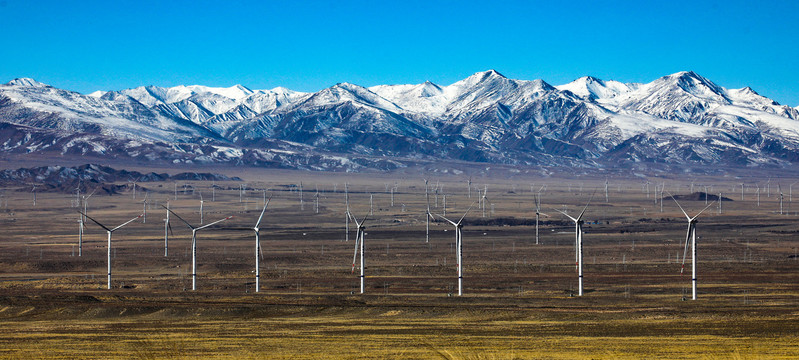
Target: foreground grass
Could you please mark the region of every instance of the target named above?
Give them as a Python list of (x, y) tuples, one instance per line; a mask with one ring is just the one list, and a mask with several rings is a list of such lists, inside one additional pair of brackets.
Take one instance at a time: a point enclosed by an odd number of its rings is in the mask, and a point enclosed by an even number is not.
[(342, 358), (455, 359), (526, 359), (669, 358), (730, 359), (799, 358), (799, 317), (791, 306), (749, 307), (713, 302), (666, 304), (660, 307), (617, 304), (610, 310), (597, 303), (577, 303), (567, 299), (558, 307), (499, 306), (491, 300), (443, 302), (435, 298), (430, 306), (403, 307), (403, 299), (369, 298), (333, 303), (326, 299), (304, 298), (262, 302), (233, 300), (206, 302), (198, 298), (164, 301), (162, 305), (144, 304), (135, 299), (107, 298), (98, 303), (47, 304), (33, 299), (28, 305), (14, 304), (0, 309), (0, 357), (24, 359), (119, 358), (159, 359), (164, 358), (246, 358), (295, 359)]

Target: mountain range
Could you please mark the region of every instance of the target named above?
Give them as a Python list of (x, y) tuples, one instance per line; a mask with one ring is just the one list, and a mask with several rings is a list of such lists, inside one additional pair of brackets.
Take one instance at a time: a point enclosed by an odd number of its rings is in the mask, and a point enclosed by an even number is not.
[(542, 80), (515, 80), (489, 69), (447, 86), (433, 84), (361, 86), (344, 82), (311, 94), (287, 89), (253, 90), (241, 85), (219, 88), (195, 85), (166, 88), (154, 86), (87, 94), (55, 88), (28, 78), (15, 79), (0, 86), (0, 156), (9, 158), (48, 157), (55, 160), (82, 157), (100, 158), (107, 162), (133, 162), (167, 164), (230, 164), (307, 169), (357, 171), (367, 169), (390, 170), (422, 162), (486, 163), (525, 166), (556, 166), (590, 168), (662, 168), (706, 166), (712, 164), (738, 168), (765, 167), (788, 168), (799, 160), (799, 108), (781, 105), (749, 88), (726, 89), (693, 72), (678, 72), (644, 84), (583, 77), (556, 87)]

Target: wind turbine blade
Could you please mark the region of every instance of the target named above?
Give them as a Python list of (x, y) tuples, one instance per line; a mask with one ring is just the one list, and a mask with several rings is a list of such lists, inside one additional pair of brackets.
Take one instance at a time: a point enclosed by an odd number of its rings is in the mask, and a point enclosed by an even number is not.
[(360, 239), (360, 235), (362, 230), (359, 226), (356, 233), (355, 242), (355, 248), (353, 257), (351, 273), (354, 273), (355, 267), (356, 267), (356, 263), (358, 248), (359, 243)]
[(367, 219), (369, 215), (368, 212), (364, 217), (359, 225), (359, 227), (362, 223), (363, 225)]
[(161, 205), (161, 206), (176, 217), (187, 225), (190, 229), (194, 230), (195, 228), (189, 223), (184, 219), (170, 209), (163, 205)]
[(575, 218), (562, 211), (557, 209), (552, 209), (566, 216), (572, 220), (572, 221), (576, 222), (579, 220)]
[(97, 189), (95, 188), (89, 195), (84, 198), (84, 201), (87, 200), (96, 193)]
[(423, 179), (425, 183), (425, 189), (426, 201), (428, 215), (430, 213), (429, 198), (428, 184), (428, 180), (427, 179)]
[(593, 198), (596, 192), (596, 189), (595, 189), (584, 208), (577, 218), (577, 220), (580, 220), (584, 214)]
[[(357, 217), (348, 212), (348, 214), (350, 217), (351, 221), (355, 222), (356, 226), (356, 227), (360, 228), (361, 224), (361, 223), (358, 222)], [(357, 232), (356, 235), (357, 237)]]
[(680, 273), (682, 276), (684, 269), (685, 263), (688, 250), (688, 247), (690, 239), (691, 231), (691, 226), (689, 222), (689, 227), (687, 232), (685, 244), (684, 249), (684, 254), (681, 268)]
[(674, 201), (678, 206), (683, 213), (689, 221), (692, 220), (691, 218), (685, 211), (681, 206), (676, 200), (672, 194), (670, 192), (669, 195)]
[(696, 219), (699, 215), (706, 210), (716, 202), (717, 201), (714, 201), (710, 203), (695, 216), (690, 220)]
[(453, 226), (457, 226), (458, 224), (447, 218), (437, 213), (434, 214), (434, 215), (439, 217), (444, 220), (452, 224)]
[(474, 206), (475, 202), (473, 202), (469, 207), (467, 210), (457, 223), (457, 225), (461, 224), (461, 223), (463, 220), (467, 215), (473, 206)]
[(133, 221), (138, 219), (142, 217), (144, 215), (142, 214), (141, 214), (136, 217), (132, 219), (131, 219), (124, 223), (110, 230), (111, 232), (115, 231), (120, 228), (132, 222)]
[(260, 244), (260, 243), (259, 241), (258, 248), (259, 255), (261, 259), (262, 261), (264, 257), (263, 258), (262, 248)]
[(259, 225), (262, 219), (266, 209), (267, 209), (268, 205), (271, 200), (272, 196), (270, 196), (267, 200), (261, 213), (256, 223), (255, 227), (257, 228)]
[(170, 234), (174, 236), (173, 230), (172, 229), (171, 222), (166, 223), (168, 224), (168, 227)]
[(230, 219), (234, 217), (232, 216), (228, 216), (230, 217), (227, 217), (205, 225), (200, 227), (196, 228), (196, 230), (200, 230), (216, 224)]
[(93, 222), (107, 231), (111, 231), (112, 230), (87, 215), (80, 211), (77, 211), (81, 214), (92, 221)]

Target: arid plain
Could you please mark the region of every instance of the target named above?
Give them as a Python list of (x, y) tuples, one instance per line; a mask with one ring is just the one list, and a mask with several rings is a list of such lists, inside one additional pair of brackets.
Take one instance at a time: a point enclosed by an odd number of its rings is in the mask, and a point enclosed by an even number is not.
[[(113, 233), (112, 242), (112, 290), (106, 290), (106, 232), (92, 222), (86, 223), (82, 256), (78, 256), (79, 217), (75, 193), (38, 193), (35, 207), (30, 189), (5, 188), (0, 207), (0, 358), (406, 358), (485, 359), (674, 358), (799, 358), (799, 198), (794, 202), (787, 186), (796, 180), (772, 179), (767, 191), (762, 180), (759, 207), (754, 180), (733, 178), (609, 178), (607, 202), (604, 177), (473, 177), (470, 198), (467, 175), (345, 174), (266, 170), (240, 173), (243, 182), (139, 183), (135, 200), (131, 188), (114, 195), (95, 193), (87, 202), (88, 215), (113, 227), (142, 213), (145, 193), (148, 199), (146, 221), (137, 220)], [(690, 255), (681, 276), (687, 220), (667, 193), (683, 196), (706, 190), (727, 197), (720, 212), (715, 203), (702, 214), (697, 225), (699, 300), (691, 301)], [(456, 219), (471, 206), (463, 227), (464, 296), (458, 296), (453, 226), (438, 219), (430, 224), (429, 242), (425, 241), (425, 177), (429, 178), (430, 211)], [(197, 233), (197, 291), (191, 291), (190, 228), (172, 216), (168, 256), (164, 256), (165, 204), (193, 225), (200, 222), (200, 192), (205, 224), (232, 215), (232, 219)], [(365, 242), (366, 294), (358, 294), (358, 270), (352, 270), (355, 228), (351, 223), (349, 241), (345, 241), (345, 182), (352, 212), (360, 221), (367, 213)], [(585, 296), (577, 296), (574, 223), (554, 209), (578, 214), (589, 200), (584, 227)], [(272, 198), (260, 227), (262, 248), (260, 292), (254, 293), (255, 239), (253, 232), (225, 228), (254, 226), (264, 203), (264, 195)], [(540, 244), (535, 244), (535, 195), (541, 190)], [(706, 207), (704, 199), (679, 201), (691, 216)], [(485, 212), (478, 202), (482, 189), (487, 189)], [(661, 213), (659, 186), (666, 182)], [(781, 215), (777, 182), (784, 195)], [(743, 202), (740, 183), (745, 183)]]

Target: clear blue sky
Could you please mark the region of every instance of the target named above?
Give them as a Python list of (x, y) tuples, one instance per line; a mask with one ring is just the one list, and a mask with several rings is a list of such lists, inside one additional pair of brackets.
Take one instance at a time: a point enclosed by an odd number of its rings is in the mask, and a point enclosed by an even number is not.
[(342, 81), (365, 85), (431, 82), (447, 85), (475, 72), (494, 69), (513, 79), (542, 79), (556, 86), (585, 75), (628, 82), (647, 82), (678, 71), (693, 70), (727, 88), (749, 87), (784, 104), (799, 106), (799, 1), (657, 1), (573, 1), (563, 4), (553, 1), (484, 1), (242, 1), (136, 1), (130, 0), (76, 1), (0, 0), (0, 83), (19, 77), (30, 77), (55, 86), (85, 93), (147, 85), (172, 86), (182, 84), (229, 86), (239, 83), (254, 89), (282, 86), (301, 91), (316, 91)]

